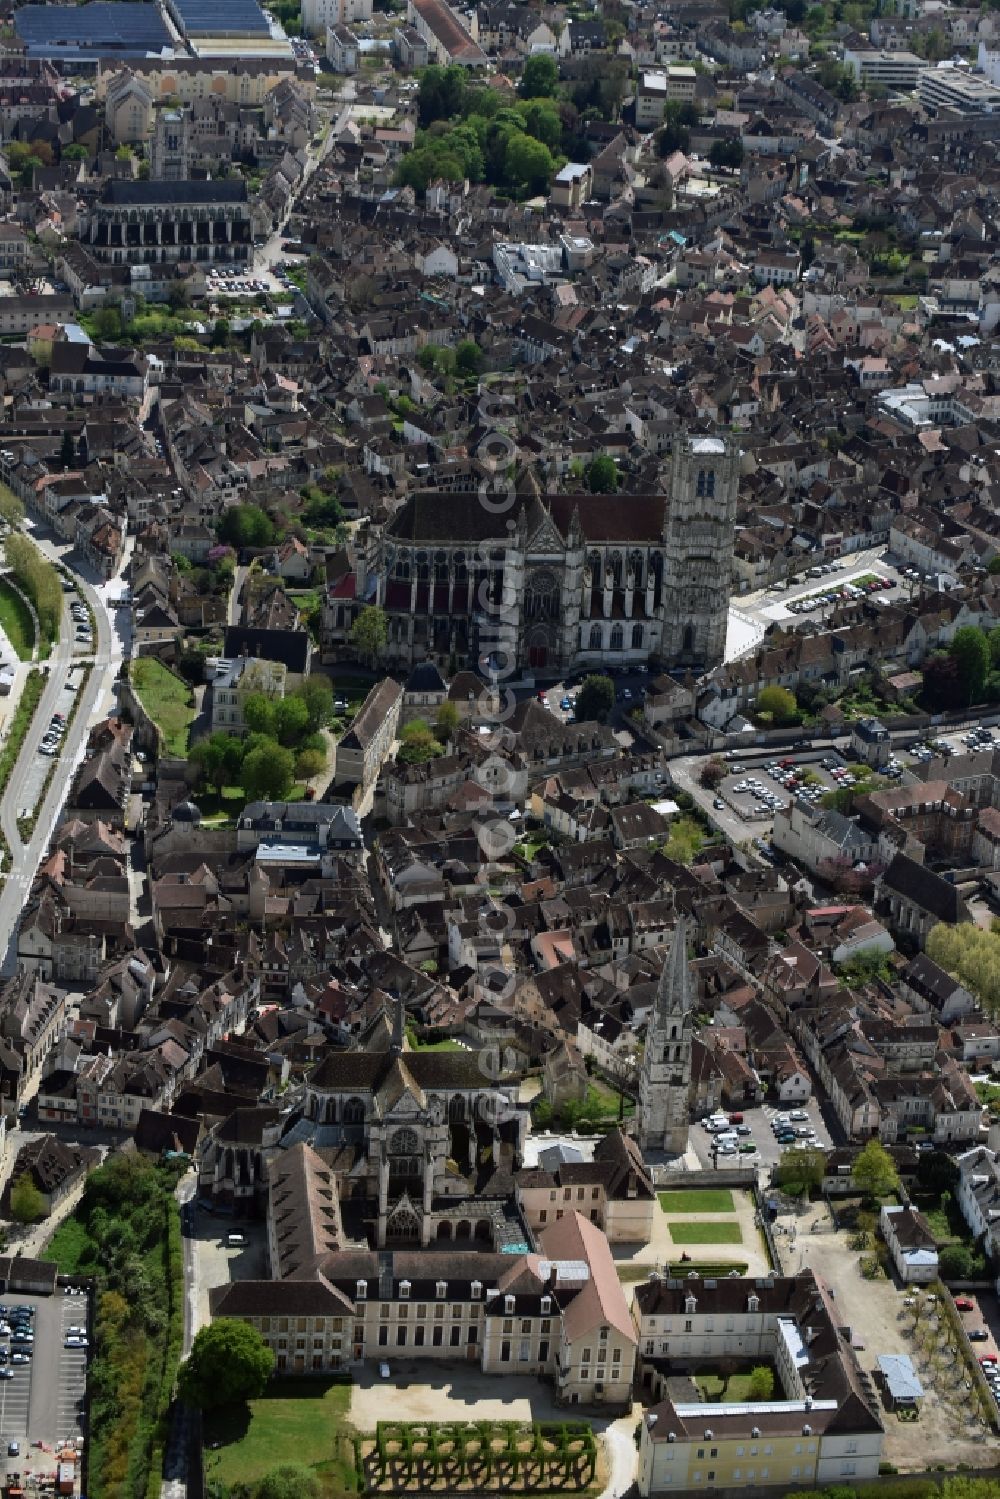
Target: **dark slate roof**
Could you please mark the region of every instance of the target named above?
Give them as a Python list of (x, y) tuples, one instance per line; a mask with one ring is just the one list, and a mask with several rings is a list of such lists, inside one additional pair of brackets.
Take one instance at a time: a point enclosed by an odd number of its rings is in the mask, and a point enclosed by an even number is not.
[(882, 877), (883, 888), (897, 893), (940, 921), (954, 923), (969, 919), (969, 913), (957, 888), (947, 880), (903, 854), (896, 854)]
[(226, 629), (224, 641), (224, 655), (230, 659), (246, 654), (254, 657), (282, 663), (290, 672), (305, 673), (308, 669), (310, 645), (310, 636), (305, 630), (299, 631), (231, 626)]
[(174, 182), (158, 181), (134, 181), (112, 180), (106, 185), (103, 202), (117, 206), (154, 207), (180, 204), (242, 203), (247, 201), (247, 184), (243, 178), (220, 180), (190, 180)]

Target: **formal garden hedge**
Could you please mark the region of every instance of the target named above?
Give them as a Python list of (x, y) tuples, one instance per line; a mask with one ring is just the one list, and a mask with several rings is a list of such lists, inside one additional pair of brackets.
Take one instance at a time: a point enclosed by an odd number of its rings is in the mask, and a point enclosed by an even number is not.
[(593, 1428), (585, 1421), (524, 1422), (508, 1421), (454, 1422), (383, 1422), (378, 1423), (374, 1436), (362, 1433), (355, 1440), (356, 1461), (363, 1488), (369, 1492), (393, 1493), (444, 1490), (448, 1492), (575, 1493), (588, 1489), (595, 1479), (597, 1447)]

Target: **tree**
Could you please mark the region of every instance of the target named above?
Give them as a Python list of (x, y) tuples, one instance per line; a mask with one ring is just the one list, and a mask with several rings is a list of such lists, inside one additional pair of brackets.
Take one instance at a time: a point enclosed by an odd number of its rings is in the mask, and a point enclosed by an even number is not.
[(231, 330), (229, 321), (224, 318), (218, 318), (214, 324), (211, 339), (212, 347), (217, 348), (227, 347), (229, 343)]
[(585, 474), (588, 490), (595, 494), (614, 494), (618, 488), (619, 478), (617, 466), (614, 460), (607, 454), (598, 454), (586, 467)]
[(217, 527), (217, 533), (220, 539), (238, 549), (267, 547), (274, 539), (274, 526), (269, 516), (260, 507), (250, 504), (238, 504), (225, 511)]
[(0, 519), (9, 526), (16, 527), (24, 519), (24, 508), (21, 502), (7, 486), (0, 482)]
[(258, 1483), (254, 1491), (254, 1499), (318, 1499), (321, 1491), (319, 1480), (311, 1470), (301, 1465), (286, 1464), (279, 1467), (266, 1474)]
[(459, 723), (459, 716), (457, 707), (455, 703), (447, 699), (439, 706), (435, 721), (435, 733), (439, 740), (445, 743), (452, 738)]
[(504, 158), (504, 173), (506, 181), (511, 190), (520, 195), (533, 196), (547, 192), (550, 182), (555, 170), (555, 163), (549, 148), (526, 133), (514, 131), (507, 140)]
[(973, 1257), (968, 1247), (962, 1244), (945, 1245), (939, 1252), (938, 1263), (939, 1272), (943, 1280), (964, 1280), (970, 1277), (973, 1267)]
[(795, 1147), (784, 1152), (774, 1171), (775, 1182), (784, 1190), (793, 1195), (805, 1195), (822, 1184), (825, 1174), (825, 1158), (822, 1151), (808, 1147)]
[(10, 1192), (10, 1215), (18, 1223), (28, 1225), (35, 1223), (45, 1217), (48, 1211), (44, 1198), (29, 1174), (25, 1172), (14, 1183)]
[(455, 372), (461, 376), (473, 376), (478, 374), (482, 366), (483, 358), (482, 351), (474, 340), (466, 340), (460, 342), (455, 351)]
[(299, 753), (295, 763), (295, 774), (298, 779), (308, 779), (320, 775), (326, 769), (327, 757), (323, 752), (317, 749), (304, 749)]
[(899, 1177), (894, 1163), (882, 1144), (876, 1139), (872, 1139), (864, 1147), (856, 1158), (852, 1171), (852, 1180), (864, 1197), (872, 1199), (887, 1196), (899, 1187)]
[(958, 660), (948, 652), (936, 652), (925, 660), (922, 667), (922, 686), (921, 695), (924, 705), (932, 711), (946, 711), (964, 706), (967, 701)]
[(281, 801), (286, 798), (294, 782), (295, 761), (292, 752), (271, 740), (247, 752), (241, 767), (241, 783), (249, 799)]
[(88, 159), (89, 153), (86, 147), (78, 143), (67, 145), (61, 152), (61, 161), (66, 162), (83, 161)]
[(296, 695), (291, 695), (274, 703), (275, 732), (280, 744), (292, 747), (299, 742), (307, 731), (309, 726), (309, 714), (307, 706), (303, 699)]
[(727, 774), (727, 768), (724, 762), (718, 759), (712, 759), (702, 767), (699, 777), (700, 784), (706, 789), (715, 790)]
[(418, 764), (423, 763), (443, 753), (442, 745), (427, 723), (421, 719), (416, 719), (405, 725), (400, 734), (401, 746), (397, 757), (404, 764)]
[(257, 1331), (246, 1322), (223, 1318), (203, 1326), (195, 1336), (190, 1355), (181, 1366), (178, 1376), (178, 1391), (183, 1402), (203, 1409), (211, 1409), (245, 1402), (262, 1394), (274, 1369), (274, 1354)]
[(959, 1170), (954, 1160), (943, 1151), (934, 1150), (921, 1152), (917, 1169), (917, 1181), (921, 1187), (937, 1196), (952, 1191), (958, 1180)]
[(614, 681), (604, 674), (593, 674), (586, 677), (577, 694), (575, 710), (577, 720), (581, 722), (599, 721), (604, 722), (614, 706), (615, 696)]
[(758, 718), (767, 717), (776, 727), (797, 723), (799, 716), (795, 696), (788, 689), (776, 685), (765, 687), (758, 693), (756, 703)]
[(751, 1402), (765, 1402), (770, 1401), (774, 1393), (775, 1381), (774, 1371), (768, 1366), (763, 1365), (752, 1368), (749, 1378), (748, 1396)]
[(277, 704), (263, 692), (255, 692), (247, 695), (243, 703), (243, 720), (250, 733), (261, 734), (273, 738), (276, 733), (276, 712)]
[(351, 643), (361, 658), (373, 666), (385, 650), (388, 639), (388, 627), (385, 612), (377, 606), (370, 605), (363, 609), (353, 624), (350, 635)]
[(744, 149), (738, 137), (716, 139), (712, 144), (709, 151), (709, 160), (712, 166), (717, 167), (739, 168), (742, 164), (744, 153)]
[(983, 631), (973, 626), (966, 626), (957, 630), (949, 648), (949, 654), (956, 661), (965, 692), (965, 704), (982, 701), (982, 692), (991, 664), (991, 647)]
[(534, 99), (555, 96), (558, 86), (558, 64), (550, 54), (539, 53), (527, 57), (517, 91), (524, 99)]
[(198, 766), (206, 780), (220, 793), (225, 785), (239, 785), (243, 758), (243, 746), (240, 740), (220, 731), (198, 741), (190, 748), (190, 760)]
[(310, 675), (298, 688), (296, 694), (306, 705), (308, 731), (313, 733), (324, 727), (331, 721), (333, 714), (333, 687), (329, 678), (322, 675)]

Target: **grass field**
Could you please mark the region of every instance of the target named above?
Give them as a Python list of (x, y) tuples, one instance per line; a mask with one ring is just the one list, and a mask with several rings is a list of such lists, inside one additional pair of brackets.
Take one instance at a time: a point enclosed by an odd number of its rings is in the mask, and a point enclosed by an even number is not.
[(671, 1222), (668, 1226), (671, 1237), (674, 1243), (685, 1245), (712, 1244), (738, 1244), (742, 1242), (742, 1232), (739, 1223), (717, 1222)]
[(131, 668), (132, 684), (144, 707), (162, 732), (167, 754), (182, 757), (187, 756), (189, 727), (195, 716), (193, 693), (189, 685), (171, 672), (154, 657), (140, 657), (133, 662)]
[(750, 1399), (750, 1384), (751, 1376), (749, 1372), (743, 1373), (736, 1373), (729, 1376), (728, 1380), (714, 1372), (698, 1373), (694, 1375), (695, 1382), (707, 1401), (723, 1403), (743, 1403)]
[(353, 1460), (340, 1452), (340, 1438), (350, 1403), (351, 1385), (317, 1380), (284, 1378), (272, 1384), (267, 1394), (244, 1407), (205, 1414), (205, 1475), (208, 1485), (254, 1484), (276, 1467), (292, 1464), (309, 1468), (320, 1479), (325, 1495), (333, 1496), (353, 1491), (354, 1483)]
[(667, 1214), (692, 1213), (731, 1213), (735, 1210), (732, 1193), (729, 1189), (715, 1188), (704, 1189), (672, 1189), (658, 1194), (661, 1207)]
[(0, 579), (0, 624), (5, 632), (16, 655), (23, 661), (31, 659), (35, 641), (35, 633), (30, 611), (22, 598), (6, 579)]

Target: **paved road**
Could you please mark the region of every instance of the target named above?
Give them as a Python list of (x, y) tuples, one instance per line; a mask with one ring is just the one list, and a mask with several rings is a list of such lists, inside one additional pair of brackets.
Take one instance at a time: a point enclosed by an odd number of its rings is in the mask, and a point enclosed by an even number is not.
[[(0, 821), (12, 851), (12, 864), (0, 895), (0, 975), (9, 976), (16, 966), (16, 938), (19, 921), (36, 869), (47, 847), (76, 770), (82, 760), (91, 723), (105, 707), (108, 692), (122, 661), (124, 641), (115, 629), (106, 600), (108, 585), (93, 586), (70, 559), (80, 591), (95, 613), (96, 629), (94, 667), (85, 689), (79, 690), (76, 714), (55, 763), (55, 773), (37, 817), (31, 840), (25, 847), (16, 828), (18, 809), (28, 804), (30, 783), (34, 780), (40, 742), (54, 711), (67, 711), (66, 677), (75, 657), (74, 629), (65, 598), (60, 640), (48, 662), (48, 679), (0, 807)], [(67, 549), (57, 547), (45, 532), (30, 520), (25, 525), (49, 560), (64, 561)]]

